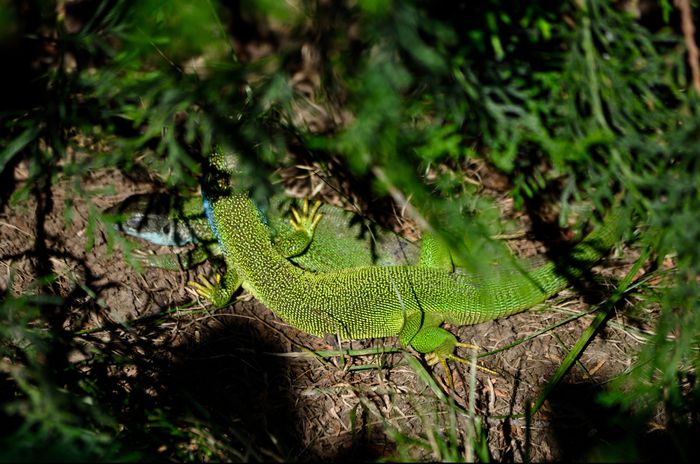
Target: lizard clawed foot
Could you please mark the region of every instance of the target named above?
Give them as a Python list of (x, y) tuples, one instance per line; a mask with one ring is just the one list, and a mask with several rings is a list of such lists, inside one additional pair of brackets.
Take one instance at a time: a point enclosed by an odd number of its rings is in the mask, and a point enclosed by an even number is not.
[[(425, 357), (426, 361), (429, 366), (433, 366), (439, 362), (444, 370), (451, 388), (452, 386), (452, 381), (451, 372), (446, 360), (450, 360), (466, 364), (472, 364), (471, 361), (458, 356), (452, 353), (446, 353), (432, 352), (426, 354)], [(456, 342), (456, 346), (461, 347), (469, 348), (477, 351), (482, 349), (479, 346), (471, 344), (459, 342)], [(489, 374), (497, 376), (499, 374), (492, 370), (476, 364), (475, 367), (480, 370)]]
[(147, 250), (147, 251), (140, 249), (134, 249), (132, 252), (133, 258), (137, 261), (142, 265), (151, 266), (155, 256), (157, 256), (156, 252), (152, 250)]
[(456, 346), (459, 347), (469, 348), (474, 350), (478, 351), (482, 349), (480, 346), (472, 344), (460, 342), (456, 342)]
[(201, 274), (197, 276), (201, 283), (193, 281), (189, 281), (188, 284), (198, 295), (204, 298), (213, 303), (215, 303), (216, 298), (220, 284), (221, 278), (220, 274), (216, 273), (215, 276), (215, 283), (213, 283)]
[(290, 218), (290, 223), (295, 230), (305, 233), (311, 237), (316, 227), (323, 216), (318, 210), (321, 206), (321, 201), (316, 201), (309, 210), (309, 204), (308, 199), (304, 199), (301, 213), (297, 211), (297, 209), (293, 207), (291, 209), (292, 218)]
[[(460, 357), (453, 354), (449, 354), (446, 358), (454, 361), (460, 362), (466, 364), (471, 364), (471, 361)], [(475, 364), (475, 367), (480, 370), (486, 373), (496, 376), (498, 376), (497, 372), (477, 364)]]
[[(438, 362), (443, 363), (448, 359), (464, 363), (469, 363), (470, 361), (464, 359), (450, 352), (445, 352), (442, 350), (438, 350), (425, 354), (425, 359), (429, 366), (432, 366), (438, 363)], [(481, 347), (471, 344), (459, 342), (454, 342), (453, 346), (460, 347), (469, 348), (477, 351), (481, 350)]]

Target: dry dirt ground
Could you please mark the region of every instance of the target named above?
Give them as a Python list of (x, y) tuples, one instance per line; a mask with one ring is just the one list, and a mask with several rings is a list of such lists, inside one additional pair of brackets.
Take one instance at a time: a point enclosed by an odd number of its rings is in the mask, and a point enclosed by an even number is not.
[[(339, 349), (334, 337), (316, 338), (288, 326), (244, 293), (234, 305), (218, 310), (211, 309), (186, 288), (188, 281), (213, 271), (208, 263), (189, 271), (171, 272), (147, 267), (141, 274), (128, 264), (120, 248), (109, 252), (103, 224), (89, 233), (87, 203), (77, 198), (67, 222), (63, 210), (72, 184), (62, 181), (52, 189), (52, 203), (43, 225), (37, 225), (37, 203), (34, 198), (4, 212), (0, 219), (0, 268), (4, 285), (12, 273), (12, 292), (25, 292), (36, 276), (37, 260), (44, 260), (58, 277), (54, 289), (72, 302), (64, 326), (75, 333), (82, 349), (71, 354), (71, 362), (101, 390), (101, 400), (116, 406), (126, 442), (166, 457), (181, 456), (184, 449), (196, 454), (206, 447), (212, 459), (262, 458), (350, 460), (405, 457), (424, 460), (443, 459), (448, 456), (439, 444), (456, 439), (456, 451), (469, 458), (468, 444), (473, 424), (463, 410), (470, 410), (470, 365), (452, 364), (453, 388), (448, 387), (443, 369), (420, 363), (444, 392), (450, 391), (455, 403), (443, 402), (408, 360), (415, 352), (321, 359), (309, 354), (308, 350)], [(593, 401), (596, 393), (606, 388), (606, 383), (629, 370), (641, 341), (619, 313), (614, 314), (534, 418), (515, 417), (533, 403), (594, 316), (589, 314), (558, 326), (560, 322), (582, 312), (601, 299), (599, 290), (567, 290), (538, 309), (479, 325), (452, 328), (461, 340), (476, 344), (487, 353), (521, 340), (519, 345), (480, 358), (478, 364), (495, 372), (476, 371), (473, 411), (481, 418), (481, 431), (493, 460), (546, 460), (584, 457), (589, 451), (622, 437), (623, 429), (606, 421), (604, 408)], [(133, 180), (114, 170), (95, 173), (82, 184), (89, 190), (113, 185), (116, 194), (93, 197), (94, 204), (102, 210), (135, 193), (153, 191), (149, 180)], [(635, 252), (626, 249), (622, 257), (610, 257), (595, 269), (602, 275), (602, 293), (630, 268)], [(342, 348), (399, 347), (395, 338), (344, 343)], [(527, 255), (542, 249), (542, 245), (523, 239), (512, 243), (513, 248)], [(129, 436), (129, 424), (152, 423), (150, 438)], [(180, 429), (179, 440), (162, 425), (169, 423)], [(37, 243), (43, 240), (47, 247), (39, 257)], [(164, 251), (142, 243), (141, 249)], [(469, 358), (470, 350), (460, 349), (459, 354)], [(515, 217), (527, 229), (526, 217)]]

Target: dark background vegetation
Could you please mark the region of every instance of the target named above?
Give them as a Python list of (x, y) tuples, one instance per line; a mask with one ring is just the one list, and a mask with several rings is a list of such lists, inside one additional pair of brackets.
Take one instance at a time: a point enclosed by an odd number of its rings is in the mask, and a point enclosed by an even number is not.
[[(220, 433), (209, 424), (183, 424), (166, 403), (149, 403), (146, 391), (115, 389), (114, 366), (167, 365), (168, 359), (127, 359), (118, 345), (95, 343), (71, 314), (96, 302), (89, 273), (70, 293), (59, 287), (43, 221), (55, 205), (51, 187), (66, 181), (71, 193), (62, 206), (68, 221), (75, 201), (90, 202), (111, 190), (108, 181), (100, 188), (85, 188), (85, 179), (99, 170), (115, 169), (132, 179), (149, 179), (171, 194), (192, 195), (199, 183), (203, 160), (215, 145), (240, 153), (251, 174), (247, 179), (254, 196), (261, 199), (277, 186), (269, 182), (273, 170), (302, 163), (331, 167), (370, 203), (377, 198), (409, 199), (417, 217), (437, 230), (480, 272), (503, 247), (492, 245), (484, 259), (485, 236), (499, 231), (491, 200), (462, 175), (471, 160), (479, 160), (498, 173), (516, 207), (530, 214), (536, 234), (550, 234), (568, 221), (575, 205), (585, 201), (602, 210), (621, 192), (620, 213), (634, 218), (627, 239), (649, 254), (644, 267), (656, 277), (634, 285), (635, 313), (654, 307), (654, 331), (634, 360), (634, 368), (594, 396), (602, 411), (661, 442), (667, 455), (689, 460), (697, 453), (700, 389), (696, 376), (700, 357), (700, 246), (700, 77), (696, 73), (699, 10), (695, 1), (509, 1), (452, 2), (369, 0), (345, 1), (252, 1), (0, 0), (0, 61), (4, 78), (0, 88), (0, 213), (31, 203), (37, 229), (29, 248), (36, 280), (21, 293), (12, 291), (14, 257), (5, 254), (0, 307), (0, 459), (133, 459), (158, 456), (158, 446), (200, 433), (197, 447), (172, 450), (171, 459), (240, 459), (295, 458), (286, 451), (245, 436), (246, 426)], [(645, 459), (645, 443), (623, 439), (603, 456)], [(182, 382), (203, 365), (181, 365), (162, 382)], [(86, 235), (99, 234), (100, 208), (91, 207)], [(248, 375), (245, 362), (237, 368), (243, 377), (265, 371), (273, 379), (282, 368), (274, 363)], [(571, 448), (570, 458), (587, 457), (585, 442)], [(219, 351), (217, 339), (199, 348), (210, 355)], [(538, 214), (550, 204), (558, 204), (558, 217)], [(280, 403), (281, 416), (294, 417), (294, 405)], [(90, 355), (82, 364), (70, 360), (76, 350)], [(111, 245), (122, 246), (114, 232), (105, 232)], [(271, 428), (284, 435), (284, 421)], [(232, 395), (251, 395), (243, 387)]]

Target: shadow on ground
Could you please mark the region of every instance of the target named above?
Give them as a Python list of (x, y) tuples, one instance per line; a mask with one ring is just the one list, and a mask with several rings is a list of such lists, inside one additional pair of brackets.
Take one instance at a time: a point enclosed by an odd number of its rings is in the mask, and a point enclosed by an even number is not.
[[(188, 331), (194, 333), (173, 349), (167, 351), (154, 347), (151, 341), (158, 338), (158, 333), (142, 334), (143, 343), (132, 347), (129, 357), (135, 369), (125, 369), (115, 376), (108, 366), (101, 376), (101, 391), (108, 392), (121, 382), (129, 383), (128, 391), (107, 400), (113, 404), (121, 399), (125, 405), (122, 409), (124, 416), (117, 418), (126, 428), (121, 441), (129, 448), (138, 450), (147, 457), (196, 458), (255, 460), (280, 460), (289, 461), (322, 459), (306, 444), (296, 390), (293, 385), (298, 371), (292, 369), (289, 361), (269, 354), (285, 351), (284, 347), (265, 338), (252, 321), (237, 317), (217, 317), (216, 322)], [(373, 449), (365, 443), (361, 432), (348, 449), (338, 451), (334, 461), (378, 458)]]

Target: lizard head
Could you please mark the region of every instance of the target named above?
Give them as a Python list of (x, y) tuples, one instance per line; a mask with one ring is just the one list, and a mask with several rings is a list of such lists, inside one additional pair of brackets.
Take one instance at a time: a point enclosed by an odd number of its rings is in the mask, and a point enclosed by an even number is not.
[(181, 213), (182, 209), (176, 204), (174, 197), (162, 194), (137, 194), (129, 197), (125, 200), (107, 209), (106, 213), (116, 215), (123, 219), (118, 221), (113, 225), (122, 233), (142, 239), (154, 244), (164, 246), (183, 246), (196, 240), (192, 232), (183, 219)]

